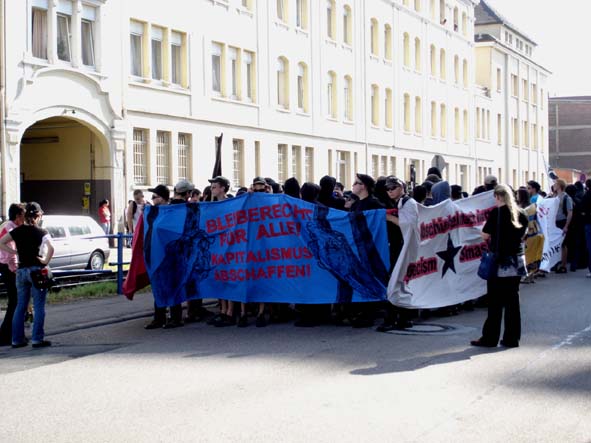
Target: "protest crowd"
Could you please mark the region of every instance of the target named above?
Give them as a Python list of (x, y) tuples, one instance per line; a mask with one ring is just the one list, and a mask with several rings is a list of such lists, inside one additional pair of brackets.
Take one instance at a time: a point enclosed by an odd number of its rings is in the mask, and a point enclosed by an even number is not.
[[(505, 255), (506, 263), (498, 263), (498, 275), (488, 283), (487, 294), (460, 304), (434, 309), (411, 309), (399, 307), (387, 301), (358, 303), (313, 304), (261, 303), (243, 303), (222, 299), (217, 300), (217, 313), (205, 307), (202, 298), (213, 299), (216, 294), (205, 294), (199, 299), (187, 301), (184, 318), (182, 303), (164, 307), (154, 304), (154, 318), (144, 327), (149, 330), (177, 328), (193, 322), (204, 322), (215, 327), (248, 326), (250, 317), (257, 327), (294, 321), (295, 326), (306, 327), (328, 324), (365, 328), (374, 326), (379, 319), (382, 323), (376, 329), (381, 332), (412, 327), (414, 319), (418, 317), (457, 315), (459, 311), (488, 306), (489, 315), (481, 338), (470, 343), (475, 346), (496, 346), (499, 338), (502, 312), (505, 308), (505, 333), (500, 343), (509, 347), (518, 346), (520, 337), (519, 284), (534, 284), (538, 278), (547, 278), (548, 271), (540, 269), (544, 239), (538, 223), (536, 205), (539, 199), (555, 197), (560, 201), (554, 222), (562, 232), (561, 260), (550, 270), (556, 273), (567, 273), (587, 268), (586, 278), (591, 278), (591, 180), (569, 184), (561, 179), (557, 179), (547, 195), (538, 183), (532, 180), (515, 190), (498, 183), (496, 176), (487, 176), (482, 184), (472, 191), (472, 196), (493, 191), (497, 209), (491, 212), (482, 231), (482, 238), (497, 255)], [(351, 190), (347, 190), (331, 176), (324, 176), (318, 184), (309, 182), (300, 184), (296, 178), (288, 178), (282, 186), (271, 178), (255, 177), (250, 186), (238, 188), (236, 196), (246, 193), (284, 194), (318, 206), (356, 213), (381, 209), (386, 209), (388, 247), (391, 273), (399, 259), (404, 244), (399, 213), (404, 207), (416, 212), (419, 204), (427, 207), (439, 205), (448, 199), (455, 202), (470, 197), (462, 187), (444, 180), (439, 168), (431, 167), (423, 184), (408, 183), (394, 176), (374, 178), (365, 174), (357, 173)], [(51, 344), (43, 338), (44, 307), (48, 289), (38, 288), (33, 279), (36, 273), (47, 265), (52, 255), (51, 239), (47, 232), (37, 226), (43, 212), (37, 203), (11, 205), (8, 223), (4, 223), (0, 238), (0, 270), (8, 291), (8, 309), (0, 330), (0, 345), (25, 346), (28, 342), (24, 335), (23, 325), (31, 295), (35, 306), (33, 347), (43, 347)], [(140, 190), (135, 191), (126, 212), (126, 224), (130, 233), (134, 234), (134, 247), (140, 236), (137, 232), (145, 208), (179, 204), (221, 201), (235, 197), (230, 194), (230, 180), (216, 175), (202, 192), (186, 179), (177, 183), (171, 193), (167, 186), (159, 185), (149, 189), (149, 198)], [(41, 244), (46, 252), (39, 256)], [(504, 296), (492, 297), (501, 291)]]

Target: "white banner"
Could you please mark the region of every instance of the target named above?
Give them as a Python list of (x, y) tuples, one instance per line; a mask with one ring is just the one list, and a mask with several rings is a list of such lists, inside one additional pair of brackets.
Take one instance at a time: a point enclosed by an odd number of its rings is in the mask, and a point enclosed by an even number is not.
[(561, 248), (564, 237), (562, 230), (556, 227), (555, 221), (560, 202), (557, 197), (544, 199), (540, 198), (537, 201), (537, 219), (545, 239), (542, 260), (540, 265), (540, 269), (547, 272), (561, 260)]
[(495, 206), (493, 191), (491, 191), (453, 202), (449, 199), (435, 206), (425, 207), (411, 200), (399, 210), (400, 224), (404, 240), (404, 246), (390, 279), (388, 287), (388, 298), (394, 305), (410, 308), (435, 308), (453, 305), (482, 296), (486, 293), (486, 281), (478, 277), (477, 273), (483, 248), (488, 247), (479, 234), (490, 212)]

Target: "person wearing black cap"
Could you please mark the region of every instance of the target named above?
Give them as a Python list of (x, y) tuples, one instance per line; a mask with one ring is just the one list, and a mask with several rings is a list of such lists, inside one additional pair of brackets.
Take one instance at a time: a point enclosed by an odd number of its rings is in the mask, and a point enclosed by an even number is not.
[(351, 206), (351, 212), (357, 212), (375, 209), (384, 209), (385, 207), (378, 199), (373, 196), (376, 182), (370, 175), (356, 173), (356, 179), (353, 185), (352, 191), (359, 199)]
[[(152, 202), (155, 207), (169, 204), (170, 192), (168, 188), (164, 185), (160, 184), (153, 188), (149, 188), (148, 191), (152, 193)], [(167, 307), (158, 307), (154, 303), (154, 317), (152, 321), (144, 327), (148, 330), (157, 329), (164, 327), (166, 323), (166, 317)]]
[[(51, 342), (44, 339), (44, 329), (45, 307), (48, 288), (37, 288), (34, 283), (33, 274), (47, 266), (53, 256), (54, 250), (49, 232), (39, 227), (43, 212), (39, 204), (35, 202), (29, 202), (25, 208), (25, 224), (17, 227), (0, 239), (0, 249), (11, 254), (18, 254), (19, 260), (19, 267), (17, 271), (17, 286), (18, 300), (13, 319), (12, 330), (12, 348), (25, 347), (28, 343), (24, 331), (24, 318), (32, 295), (35, 314), (32, 332), (32, 347), (37, 348), (51, 346)], [(16, 244), (16, 251), (7, 245), (12, 241)]]
[(224, 200), (228, 198), (227, 193), (230, 188), (230, 181), (226, 178), (222, 176), (217, 176), (208, 180), (211, 185), (211, 190), (212, 196), (214, 201), (220, 201)]

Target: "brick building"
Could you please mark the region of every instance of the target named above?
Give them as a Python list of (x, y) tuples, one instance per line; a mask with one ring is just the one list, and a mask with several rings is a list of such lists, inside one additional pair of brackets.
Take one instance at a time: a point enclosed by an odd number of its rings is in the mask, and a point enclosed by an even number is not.
[(570, 168), (579, 170), (588, 175), (591, 171), (591, 96), (576, 96), (574, 97), (555, 97), (549, 99), (549, 158), (551, 166), (555, 168)]

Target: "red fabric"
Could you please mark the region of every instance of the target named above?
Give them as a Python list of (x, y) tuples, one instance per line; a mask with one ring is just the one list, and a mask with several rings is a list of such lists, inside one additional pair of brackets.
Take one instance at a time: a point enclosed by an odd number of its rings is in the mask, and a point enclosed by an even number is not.
[(144, 255), (144, 249), (143, 245), (144, 239), (143, 217), (140, 217), (133, 235), (132, 250), (132, 255), (129, 270), (126, 278), (123, 284), (123, 293), (129, 300), (133, 300), (134, 293), (150, 284), (149, 277), (145, 266)]

